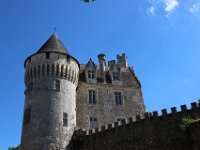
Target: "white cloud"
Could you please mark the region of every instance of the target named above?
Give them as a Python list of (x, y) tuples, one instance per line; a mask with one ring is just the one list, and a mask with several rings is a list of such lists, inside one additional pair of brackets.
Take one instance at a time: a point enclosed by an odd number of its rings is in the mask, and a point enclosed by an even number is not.
[(164, 1), (165, 5), (165, 11), (169, 13), (171, 13), (175, 8), (179, 6), (179, 4), (178, 0), (166, 0)]
[(193, 5), (190, 9), (189, 7), (189, 11), (192, 13), (196, 12), (200, 10), (200, 2), (199, 2), (195, 4), (193, 4)]
[(147, 13), (154, 15), (155, 13), (155, 9), (156, 11), (156, 12), (160, 10), (162, 11), (162, 9), (161, 9), (164, 4), (164, 10), (167, 14), (166, 15), (168, 18), (172, 12), (177, 8), (179, 7), (179, 0), (148, 0), (148, 1), (151, 5), (152, 6), (147, 9)]
[(155, 7), (153, 6), (152, 6), (148, 8), (147, 11), (149, 13), (153, 15), (154, 15), (155, 11)]

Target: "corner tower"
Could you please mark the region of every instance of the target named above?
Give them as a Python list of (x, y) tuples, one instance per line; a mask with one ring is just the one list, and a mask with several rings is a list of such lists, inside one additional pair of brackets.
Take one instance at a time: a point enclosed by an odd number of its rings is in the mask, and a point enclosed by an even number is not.
[(25, 83), (26, 87), (25, 96), (25, 102), (23, 124), (22, 136), (21, 143), (23, 150), (61, 150), (70, 149), (70, 141), (73, 134), (74, 128), (76, 124), (76, 88), (78, 83), (79, 69), (79, 64), (77, 60), (69, 54), (67, 50), (59, 39), (55, 32), (36, 53), (28, 57), (25, 61)]

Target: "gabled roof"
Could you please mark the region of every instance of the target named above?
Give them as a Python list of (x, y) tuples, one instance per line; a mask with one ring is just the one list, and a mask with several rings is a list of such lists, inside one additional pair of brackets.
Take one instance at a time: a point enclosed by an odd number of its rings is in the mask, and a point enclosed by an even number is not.
[(57, 52), (62, 53), (69, 54), (68, 51), (64, 46), (60, 40), (56, 33), (53, 33), (51, 36), (43, 45), (37, 52), (37, 53), (48, 52)]

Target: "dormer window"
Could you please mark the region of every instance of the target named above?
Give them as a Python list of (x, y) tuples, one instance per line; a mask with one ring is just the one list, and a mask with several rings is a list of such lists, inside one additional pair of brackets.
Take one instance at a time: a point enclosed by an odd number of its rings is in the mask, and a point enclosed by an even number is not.
[(113, 72), (112, 76), (113, 74), (113, 80), (119, 80), (119, 73), (117, 72)]
[(95, 72), (94, 71), (90, 71), (89, 69), (88, 74), (88, 78), (93, 79), (95, 79)]

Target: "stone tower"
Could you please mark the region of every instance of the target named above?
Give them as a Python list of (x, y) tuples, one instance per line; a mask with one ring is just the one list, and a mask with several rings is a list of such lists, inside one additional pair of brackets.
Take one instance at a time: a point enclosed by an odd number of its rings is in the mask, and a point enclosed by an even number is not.
[(38, 51), (34, 54), (28, 57), (25, 61), (25, 83), (26, 87), (25, 96), (25, 101), (24, 114), (22, 135), (21, 144), (23, 150), (59, 150), (70, 149), (70, 141), (74, 131), (74, 127), (76, 126), (76, 88), (78, 83), (79, 69), (79, 64), (77, 60), (69, 54), (67, 50), (59, 39), (55, 32)]

